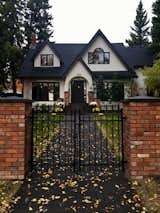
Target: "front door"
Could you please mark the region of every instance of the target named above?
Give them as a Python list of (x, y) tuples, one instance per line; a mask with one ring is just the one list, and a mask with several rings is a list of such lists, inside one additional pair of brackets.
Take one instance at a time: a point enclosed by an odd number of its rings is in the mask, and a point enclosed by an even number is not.
[(71, 102), (74, 103), (83, 103), (84, 101), (84, 81), (82, 80), (73, 80), (71, 84)]

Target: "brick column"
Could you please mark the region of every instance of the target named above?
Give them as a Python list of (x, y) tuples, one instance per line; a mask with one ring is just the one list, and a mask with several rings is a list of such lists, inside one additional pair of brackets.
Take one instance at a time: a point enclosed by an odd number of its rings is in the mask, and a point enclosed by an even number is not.
[(0, 179), (10, 180), (13, 179), (24, 179), (26, 173), (29, 169), (29, 164), (31, 159), (31, 155), (32, 151), (31, 150), (32, 130), (31, 119), (27, 119), (27, 116), (32, 116), (32, 106), (31, 101), (22, 99), (21, 98), (17, 99), (11, 99), (8, 98), (4, 99), (0, 99)]
[(127, 162), (125, 165), (125, 171), (126, 175), (132, 179), (143, 179), (144, 177), (160, 175), (160, 99), (148, 97), (137, 97), (128, 99), (124, 103), (124, 114), (125, 118), (124, 129), (124, 155)]
[(88, 91), (88, 103), (92, 102), (93, 100), (94, 102), (94, 95), (93, 91)]
[(65, 106), (68, 106), (69, 104), (69, 92), (67, 91), (65, 92), (64, 93), (64, 100)]

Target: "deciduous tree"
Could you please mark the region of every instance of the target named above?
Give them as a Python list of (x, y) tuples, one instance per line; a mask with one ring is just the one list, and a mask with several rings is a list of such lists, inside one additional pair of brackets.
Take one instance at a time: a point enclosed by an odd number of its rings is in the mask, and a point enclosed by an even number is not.
[(145, 82), (148, 89), (148, 90), (158, 96), (160, 96), (160, 59), (158, 59), (158, 61), (157, 59), (153, 65), (153, 67), (146, 67), (144, 70), (144, 74), (146, 77)]

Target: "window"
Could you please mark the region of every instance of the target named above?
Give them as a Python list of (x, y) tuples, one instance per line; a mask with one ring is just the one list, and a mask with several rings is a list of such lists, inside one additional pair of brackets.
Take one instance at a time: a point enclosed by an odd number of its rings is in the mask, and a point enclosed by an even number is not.
[(96, 81), (95, 84), (95, 93), (96, 97), (102, 101), (108, 101), (110, 100), (115, 101), (119, 101), (124, 99), (124, 84), (121, 82), (106, 82), (102, 80), (103, 81)]
[(100, 48), (97, 48), (93, 51), (95, 52), (89, 52), (88, 55), (88, 63), (91, 64), (109, 64), (110, 62), (110, 53), (108, 52), (104, 52), (104, 50)]
[(54, 58), (53, 54), (44, 54), (42, 55), (41, 56), (41, 66), (53, 66), (54, 62)]
[(35, 101), (56, 101), (59, 97), (59, 83), (57, 82), (47, 83), (49, 82), (45, 82), (39, 83), (41, 82), (36, 82), (32, 84), (32, 99)]

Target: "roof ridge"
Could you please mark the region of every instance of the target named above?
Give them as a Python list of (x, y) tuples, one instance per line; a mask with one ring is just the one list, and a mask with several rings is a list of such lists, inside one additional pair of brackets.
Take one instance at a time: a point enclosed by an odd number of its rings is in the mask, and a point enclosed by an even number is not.
[(50, 42), (51, 44), (58, 45), (56, 44), (61, 45), (86, 45), (88, 43), (58, 43)]

